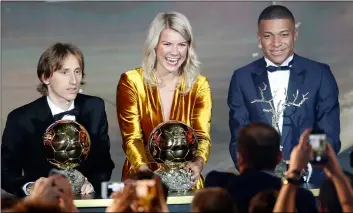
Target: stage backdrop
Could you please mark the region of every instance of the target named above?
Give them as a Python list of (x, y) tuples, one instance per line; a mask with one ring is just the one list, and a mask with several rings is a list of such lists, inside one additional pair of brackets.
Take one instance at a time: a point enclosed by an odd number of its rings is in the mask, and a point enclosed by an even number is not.
[(339, 85), (340, 90), (342, 151), (340, 155), (342, 165), (347, 169), (349, 168), (346, 154), (353, 144), (352, 134), (353, 126), (353, 56), (352, 38), (353, 30), (353, 2), (347, 2), (152, 2), (1, 2), (1, 126), (3, 130), (9, 111), (30, 102), (39, 97), (35, 87), (39, 82), (36, 75), (36, 68), (39, 57), (46, 48), (56, 42), (70, 42), (82, 49), (86, 62), (86, 84), (83, 88), (83, 93), (101, 97), (105, 100), (109, 126), (109, 133), (111, 141), (111, 152), (116, 168), (113, 172), (112, 180), (120, 180), (122, 166), (125, 159), (120, 132), (117, 122), (115, 101), (116, 87), (121, 74), (130, 69), (140, 66), (142, 48), (150, 22), (160, 12), (177, 11), (186, 15), (190, 20), (196, 40), (197, 52), (202, 63), (202, 74), (208, 77), (213, 92), (212, 145), (210, 159), (204, 170), (206, 173), (212, 169), (226, 170), (233, 167), (228, 148), (230, 135), (228, 125), (228, 109), (226, 101), (230, 79), (234, 70), (262, 56), (262, 52), (258, 45), (256, 36), (258, 15), (265, 7), (274, 3), (288, 6), (296, 18), (299, 29), (299, 36), (294, 49), (299, 54), (330, 65)]

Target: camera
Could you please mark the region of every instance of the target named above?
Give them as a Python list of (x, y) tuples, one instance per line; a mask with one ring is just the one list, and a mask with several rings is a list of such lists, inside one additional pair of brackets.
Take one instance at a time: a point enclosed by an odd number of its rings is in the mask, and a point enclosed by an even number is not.
[(325, 132), (319, 129), (315, 129), (310, 133), (309, 138), (309, 142), (312, 147), (313, 153), (313, 158), (310, 162), (310, 163), (315, 164), (323, 164), (327, 162), (327, 156), (325, 156), (326, 151), (327, 147), (327, 140)]
[(124, 189), (125, 184), (122, 182), (102, 182), (101, 185), (101, 197), (104, 199), (110, 199), (112, 194), (117, 191), (123, 191)]

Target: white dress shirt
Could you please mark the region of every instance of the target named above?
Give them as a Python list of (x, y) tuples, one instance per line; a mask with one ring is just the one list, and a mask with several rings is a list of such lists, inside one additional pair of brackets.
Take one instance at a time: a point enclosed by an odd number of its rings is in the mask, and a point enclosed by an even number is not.
[[(290, 73), (289, 70), (280, 70), (282, 71), (270, 72), (268, 70), (268, 77), (271, 90), (271, 93), (273, 98), (273, 102), (276, 112), (281, 111), (282, 111), (279, 117), (278, 126), (279, 133), (282, 134), (283, 118), (283, 103), (285, 103), (286, 97), (286, 93), (288, 86)], [(292, 55), (284, 61), (281, 65), (282, 66), (288, 66), (289, 62), (293, 59), (293, 55)], [(276, 65), (268, 59), (265, 56), (266, 66), (273, 66), (278, 67), (278, 65)]]
[[(74, 101), (72, 101), (72, 103), (68, 109), (66, 110), (64, 110), (55, 105), (49, 98), (49, 96), (47, 96), (47, 101), (53, 116), (60, 113), (74, 109)], [(66, 115), (60, 120), (74, 120), (75, 122), (76, 118), (74, 115), (73, 115)]]

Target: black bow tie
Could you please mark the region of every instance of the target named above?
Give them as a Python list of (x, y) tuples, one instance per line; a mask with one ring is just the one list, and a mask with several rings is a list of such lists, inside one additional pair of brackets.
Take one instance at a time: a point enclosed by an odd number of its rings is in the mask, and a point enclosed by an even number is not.
[(293, 63), (293, 60), (289, 62), (288, 65), (289, 66), (277, 66), (279, 67), (273, 66), (268, 66), (266, 67), (267, 71), (271, 72), (282, 71), (290, 70), (291, 67)]
[(77, 108), (73, 108), (73, 109), (54, 115), (54, 120), (56, 121), (60, 120), (66, 115), (78, 116), (79, 112), (79, 109)]

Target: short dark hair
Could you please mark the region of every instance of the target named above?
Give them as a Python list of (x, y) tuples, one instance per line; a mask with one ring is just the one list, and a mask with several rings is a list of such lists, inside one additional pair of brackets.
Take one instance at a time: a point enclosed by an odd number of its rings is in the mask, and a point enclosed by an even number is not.
[[(69, 55), (74, 55), (77, 59), (79, 63), (80, 67), (82, 71), (82, 78), (84, 78), (84, 58), (82, 53), (79, 48), (72, 44), (64, 43), (56, 43), (51, 46), (45, 50), (45, 51), (41, 56), (38, 63), (37, 68), (37, 75), (41, 83), (37, 87), (37, 91), (43, 95), (48, 95), (48, 90), (47, 85), (43, 83), (42, 78), (47, 79), (51, 77), (54, 72), (62, 68), (65, 58)], [(80, 84), (84, 84), (83, 80)]]
[[(329, 212), (342, 212), (342, 208), (337, 194), (336, 188), (333, 183), (330, 179), (326, 179), (323, 183), (320, 188), (320, 191), (318, 199), (323, 207), (325, 207), (328, 211)], [(353, 186), (353, 175), (350, 173), (346, 171), (344, 171), (345, 175), (346, 175), (350, 182), (351, 186)]]
[(259, 170), (268, 169), (274, 169), (278, 162), (278, 154), (280, 151), (280, 136), (278, 132), (271, 126), (267, 124), (261, 123), (252, 123), (254, 124), (249, 124), (240, 130), (238, 136), (238, 151), (242, 156), (246, 165)]
[(225, 189), (218, 187), (210, 187), (208, 188), (204, 188), (197, 191), (192, 201), (192, 208), (196, 208), (201, 212), (205, 213), (210, 212), (230, 212), (234, 213), (238, 212), (238, 209), (235, 202), (229, 193)]
[(292, 13), (289, 9), (284, 6), (280, 5), (272, 5), (267, 7), (260, 13), (258, 20), (258, 26), (260, 26), (261, 21), (264, 20), (283, 19), (289, 19), (294, 23), (296, 22)]
[(59, 213), (66, 212), (58, 205), (50, 203), (45, 200), (41, 199), (35, 199), (33, 200), (24, 200), (20, 201), (15, 205), (9, 209), (6, 210), (6, 212), (37, 212), (35, 213), (42, 212), (46, 212)]
[(263, 191), (259, 192), (251, 198), (249, 205), (249, 213), (264, 212), (270, 212), (272, 213), (277, 200), (277, 198), (279, 193), (277, 190), (271, 189), (270, 189)]

